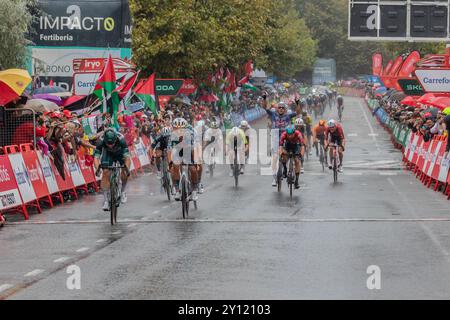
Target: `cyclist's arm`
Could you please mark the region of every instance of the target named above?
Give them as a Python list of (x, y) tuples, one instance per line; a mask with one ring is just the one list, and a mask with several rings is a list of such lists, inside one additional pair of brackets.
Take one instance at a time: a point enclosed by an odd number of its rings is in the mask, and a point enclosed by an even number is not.
[(100, 164), (100, 159), (102, 155), (103, 151), (103, 141), (102, 139), (98, 139), (94, 153), (94, 167), (96, 172), (98, 171)]

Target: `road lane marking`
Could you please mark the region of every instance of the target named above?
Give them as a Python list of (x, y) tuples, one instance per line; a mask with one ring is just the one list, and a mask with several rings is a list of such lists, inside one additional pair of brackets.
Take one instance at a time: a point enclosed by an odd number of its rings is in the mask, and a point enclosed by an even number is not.
[(35, 276), (45, 271), (41, 269), (36, 269), (32, 271), (27, 273), (27, 274), (24, 275), (24, 277), (30, 277)]
[(87, 247), (83, 247), (81, 248), (76, 250), (76, 252), (80, 253), (83, 252), (87, 251), (90, 249)]
[(362, 112), (369, 127), (370, 131), (370, 132), (375, 143), (375, 145), (378, 151), (381, 152), (381, 150), (375, 135), (374, 135), (375, 133), (372, 124), (371, 124), (367, 115), (360, 101), (358, 99), (358, 104)]
[(395, 176), (399, 173), (395, 172), (379, 172), (379, 175), (384, 176)]
[(2, 292), (7, 290), (13, 287), (13, 285), (9, 284), (4, 284), (0, 285), (0, 292)]
[(131, 228), (137, 225), (136, 223), (132, 223), (130, 224), (126, 227)]
[(71, 258), (67, 257), (63, 257), (56, 259), (52, 262), (57, 263), (62, 263), (67, 261)]
[(161, 211), (158, 210), (156, 210), (151, 213), (156, 214), (157, 214)]
[(116, 231), (114, 232), (110, 233), (113, 235), (118, 235), (122, 233), (121, 231)]
[(368, 136), (374, 137), (378, 137), (380, 135), (377, 133), (369, 133)]
[(97, 243), (102, 243), (107, 241), (107, 239), (100, 239), (95, 242)]
[(348, 134), (348, 137), (356, 137), (359, 135), (356, 133), (352, 133)]

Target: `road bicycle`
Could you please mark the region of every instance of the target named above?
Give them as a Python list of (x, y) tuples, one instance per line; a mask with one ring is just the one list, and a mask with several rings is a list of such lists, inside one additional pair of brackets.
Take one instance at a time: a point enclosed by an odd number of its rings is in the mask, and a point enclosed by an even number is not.
[(324, 173), (325, 169), (325, 159), (326, 153), (325, 153), (323, 141), (319, 141), (318, 143), (319, 153), (319, 160), (322, 166), (322, 170)]
[(110, 217), (111, 225), (117, 224), (117, 216), (118, 208), (120, 205), (122, 193), (121, 169), (125, 168), (125, 166), (121, 165), (117, 162), (114, 162), (112, 166), (101, 166), (102, 169), (108, 169), (110, 172), (110, 197), (109, 201), (110, 207)]
[(235, 187), (237, 188), (238, 187), (238, 183), (240, 172), (240, 165), (238, 164), (238, 160), (237, 155), (238, 157), (237, 142), (237, 137), (234, 137), (234, 146), (233, 150), (234, 154), (233, 171), (233, 175), (235, 183)]
[(333, 175), (334, 183), (337, 183), (338, 181), (338, 170), (340, 163), (338, 151), (338, 145), (334, 144), (329, 144), (329, 148), (330, 146), (332, 149), (332, 155), (331, 159), (330, 159), (333, 171)]
[(173, 186), (172, 180), (170, 175), (168, 166), (169, 168), (167, 157), (167, 149), (162, 150), (161, 161), (162, 166), (161, 168), (162, 172), (161, 183), (161, 188), (166, 192), (168, 200), (170, 201), (172, 196)]
[(338, 106), (338, 114), (339, 122), (343, 121), (342, 120), (343, 110), (344, 107), (342, 106)]
[(292, 201), (294, 184), (295, 180), (294, 163), (295, 162), (294, 155), (292, 151), (290, 151), (288, 155), (288, 166), (287, 181), (290, 193), (290, 197)]
[(193, 201), (195, 210), (197, 207), (197, 200), (192, 200), (191, 198), (193, 187), (190, 177), (189, 168), (190, 165), (182, 163), (180, 166), (180, 176), (179, 189), (181, 194), (182, 212), (183, 219), (188, 219), (189, 213), (190, 201)]

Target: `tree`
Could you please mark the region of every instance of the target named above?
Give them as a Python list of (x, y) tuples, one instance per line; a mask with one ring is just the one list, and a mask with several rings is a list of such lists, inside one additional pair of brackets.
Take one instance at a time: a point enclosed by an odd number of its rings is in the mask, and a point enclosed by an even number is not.
[(0, 1), (0, 70), (11, 68), (24, 68), (27, 57), (27, 44), (29, 43), (26, 37), (30, 29), (33, 17), (29, 10), (31, 6), (35, 6), (35, 1), (25, 0), (18, 0), (8, 1)]
[(291, 77), (300, 71), (311, 69), (316, 57), (316, 42), (312, 39), (311, 34), (304, 21), (299, 15), (294, 6), (294, 2), (289, 0), (279, 1), (278, 10), (278, 19), (276, 28), (273, 29), (269, 44), (267, 51), (268, 56), (267, 71), (272, 72), (279, 77), (284, 78)]

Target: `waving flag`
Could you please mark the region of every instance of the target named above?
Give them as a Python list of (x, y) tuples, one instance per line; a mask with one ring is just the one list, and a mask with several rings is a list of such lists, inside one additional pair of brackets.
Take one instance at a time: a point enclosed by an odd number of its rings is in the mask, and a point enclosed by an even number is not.
[(152, 112), (156, 115), (158, 114), (158, 109), (156, 97), (155, 82), (155, 74), (153, 74), (135, 90), (136, 96), (141, 99)]
[[(119, 105), (120, 101), (118, 93), (115, 89), (116, 89), (116, 76), (111, 55), (109, 57), (102, 72), (95, 85), (94, 90), (94, 94), (101, 100), (106, 101), (105, 96), (109, 100), (106, 106), (107, 111), (111, 116), (112, 121), (111, 124), (117, 129), (119, 129), (118, 119)], [(106, 94), (103, 93), (106, 92)]]

